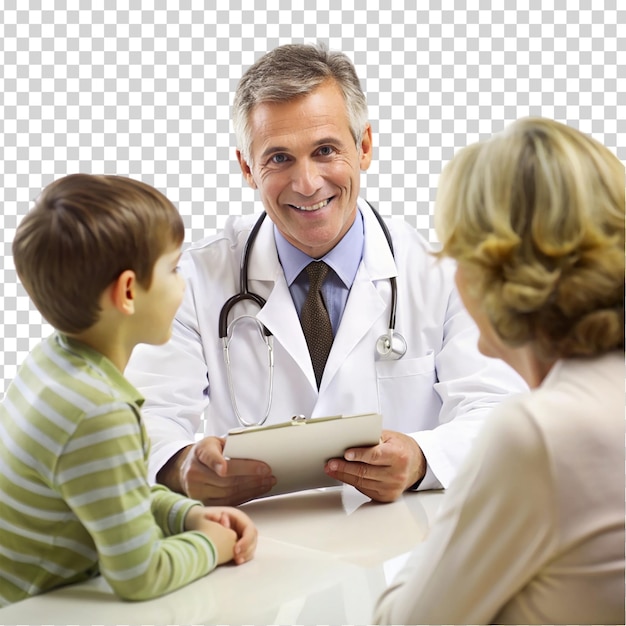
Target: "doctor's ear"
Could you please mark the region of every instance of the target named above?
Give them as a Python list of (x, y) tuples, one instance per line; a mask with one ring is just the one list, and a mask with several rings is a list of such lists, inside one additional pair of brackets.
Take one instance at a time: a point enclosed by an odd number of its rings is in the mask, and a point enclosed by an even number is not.
[(135, 311), (135, 299), (137, 283), (135, 272), (131, 270), (124, 270), (113, 283), (111, 287), (111, 295), (114, 306), (120, 312), (125, 315), (132, 315)]
[(365, 172), (369, 167), (372, 161), (373, 155), (373, 142), (371, 125), (368, 123), (364, 130), (360, 147), (360, 169)]
[(252, 174), (250, 165), (245, 160), (240, 150), (237, 149), (236, 152), (237, 159), (244, 177), (251, 188), (256, 190), (257, 186), (255, 182)]

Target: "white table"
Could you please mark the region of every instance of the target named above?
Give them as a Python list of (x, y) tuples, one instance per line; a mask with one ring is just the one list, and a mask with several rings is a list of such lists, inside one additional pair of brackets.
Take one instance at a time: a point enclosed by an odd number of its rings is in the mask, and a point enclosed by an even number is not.
[(259, 500), (244, 505), (243, 509), (252, 517), (259, 529), (259, 541), (255, 558), (242, 566), (224, 565), (203, 578), (173, 593), (151, 601), (127, 602), (119, 600), (102, 577), (56, 590), (0, 609), (0, 624), (128, 625), (187, 624), (370, 624), (374, 602), (404, 562), (412, 548), (423, 539), (440, 503), (442, 492), (408, 493), (392, 504), (375, 504), (350, 487), (344, 486), (309, 491)]

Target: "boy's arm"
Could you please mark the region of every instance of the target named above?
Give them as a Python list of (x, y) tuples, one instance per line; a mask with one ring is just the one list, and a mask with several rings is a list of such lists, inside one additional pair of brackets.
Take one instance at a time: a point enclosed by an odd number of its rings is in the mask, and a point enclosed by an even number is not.
[(128, 407), (118, 405), (106, 413), (100, 410), (97, 415), (86, 415), (60, 457), (56, 474), (56, 488), (94, 540), (99, 557), (100, 571), (120, 597), (131, 600), (149, 599), (174, 590), (208, 573), (217, 565), (218, 557), (215, 547), (205, 534), (194, 532), (172, 534), (178, 528), (184, 528), (181, 522), (194, 502), (173, 494), (159, 495), (163, 502), (171, 502), (171, 506), (156, 506), (160, 514), (170, 518), (161, 529), (154, 516), (151, 493), (147, 478), (142, 431), (137, 415)]
[[(220, 564), (233, 559), (237, 565), (244, 563), (253, 558), (256, 548), (258, 531), (251, 518), (245, 513), (237, 508), (226, 506), (197, 506), (190, 509), (185, 519), (185, 530), (196, 530), (207, 533), (217, 547)], [(235, 534), (236, 541), (233, 543), (231, 534), (223, 530), (227, 529)]]
[(152, 513), (157, 524), (165, 536), (175, 535), (188, 530), (185, 525), (185, 521), (187, 514), (193, 506), (202, 505), (201, 502), (186, 497), (171, 491), (170, 489), (162, 485), (158, 484), (150, 487), (151, 505)]
[[(162, 485), (152, 486), (152, 510), (158, 525), (166, 535), (170, 535), (190, 531), (202, 532), (209, 537), (216, 551), (218, 565), (234, 560), (238, 565), (251, 558), (256, 542), (256, 530), (247, 516), (243, 513), (227, 507), (205, 507), (202, 503), (174, 493)], [(239, 515), (245, 523), (234, 524), (233, 515)]]

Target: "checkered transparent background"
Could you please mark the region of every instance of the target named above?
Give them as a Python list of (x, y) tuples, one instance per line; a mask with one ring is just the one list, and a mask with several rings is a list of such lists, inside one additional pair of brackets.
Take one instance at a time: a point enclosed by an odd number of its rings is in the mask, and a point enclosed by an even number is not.
[(3, 253), (0, 257), (0, 397), (28, 351), (51, 330), (33, 307), (16, 277), (10, 251), (15, 229), (41, 188), (56, 178), (74, 172), (115, 173), (137, 177), (159, 188), (177, 205), (185, 221), (187, 242), (206, 236), (222, 226), (228, 214), (250, 213), (260, 208), (253, 191), (245, 187), (235, 160), (229, 113), (234, 88), (243, 71), (267, 50), (284, 43), (321, 41), (348, 54), (355, 63), (367, 95), (376, 144), (375, 162), (362, 180), (366, 196), (385, 215), (403, 216), (433, 242), (432, 209), (440, 170), (458, 148), (489, 135), (521, 116), (540, 115), (566, 122), (596, 137), (624, 160), (626, 131), (626, 94), (618, 92), (617, 82), (626, 78), (625, 42), (617, 36), (618, 23), (624, 25), (626, 10), (618, 10), (618, 0), (537, 0), (405, 2), (421, 10), (376, 8), (373, 0), (272, 0), (258, 1), (230, 0), (217, 10), (217, 1), (107, 0), (90, 3), (80, 0), (3, 0), (0, 25), (0, 189)]

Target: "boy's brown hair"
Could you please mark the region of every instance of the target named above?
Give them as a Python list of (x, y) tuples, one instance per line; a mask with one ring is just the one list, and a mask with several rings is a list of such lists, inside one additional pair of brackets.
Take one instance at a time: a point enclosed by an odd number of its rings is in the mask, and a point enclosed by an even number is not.
[(62, 178), (47, 186), (18, 227), (12, 248), (15, 265), (19, 277), (30, 297), (44, 318), (59, 331), (72, 334), (84, 331), (96, 322), (100, 311), (99, 300), (104, 290), (125, 270), (134, 270), (139, 284), (146, 289), (150, 287), (154, 266), (158, 258), (171, 247), (180, 246), (184, 238), (184, 224), (176, 208), (163, 194), (145, 183), (121, 176), (107, 175), (73, 174)]

